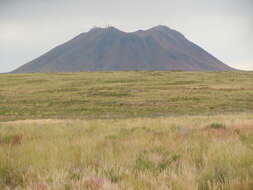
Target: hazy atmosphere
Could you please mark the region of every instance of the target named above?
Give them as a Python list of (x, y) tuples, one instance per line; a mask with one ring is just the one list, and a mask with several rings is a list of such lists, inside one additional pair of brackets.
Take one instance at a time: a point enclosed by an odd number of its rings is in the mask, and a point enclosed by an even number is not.
[(181, 0), (175, 1), (167, 0), (147, 1), (141, 0), (137, 1), (131, 0), (126, 1), (110, 0), (105, 1), (91, 0), (75, 0), (71, 1), (65, 0), (1, 0), (0, 3), (0, 72), (8, 72), (28, 62), (46, 52), (54, 47), (71, 39), (80, 33), (88, 31), (92, 27), (97, 26), (104, 27), (109, 26), (113, 26), (125, 31), (134, 31), (140, 29), (146, 29), (158, 25), (165, 25), (181, 32), (189, 39), (196, 43), (230, 66), (240, 69), (247, 70), (253, 70), (253, 56), (252, 52), (253, 48), (253, 4), (252, 0), (215, 0), (211, 1), (203, 0)]

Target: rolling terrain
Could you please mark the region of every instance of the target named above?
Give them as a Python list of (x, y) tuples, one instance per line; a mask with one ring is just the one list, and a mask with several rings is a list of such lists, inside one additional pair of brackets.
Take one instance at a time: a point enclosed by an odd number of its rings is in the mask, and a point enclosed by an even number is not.
[(244, 112), (252, 111), (253, 107), (253, 72), (210, 72), (206, 73), (198, 72), (95, 72), (83, 72), (81, 73), (60, 73), (38, 74), (19, 74), (15, 75), (11, 74), (0, 75), (0, 120), (6, 120), (52, 118), (58, 119), (93, 118), (112, 118), (145, 117), (170, 116), (179, 115), (218, 114)]

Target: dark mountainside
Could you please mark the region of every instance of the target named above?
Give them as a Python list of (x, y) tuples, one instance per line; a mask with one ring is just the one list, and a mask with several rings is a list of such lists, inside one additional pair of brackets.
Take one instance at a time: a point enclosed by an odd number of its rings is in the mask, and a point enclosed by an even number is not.
[(130, 33), (123, 32), (113, 27), (103, 28), (95, 28), (86, 33), (83, 33), (68, 42), (61, 45), (55, 48), (38, 58), (28, 63), (13, 71), (13, 73), (47, 72), (67, 72), (90, 71), (104, 71), (137, 70), (172, 70), (195, 71), (230, 71), (234, 69), (226, 65), (192, 42), (188, 40), (180, 33), (165, 26), (158, 26), (145, 31), (141, 30)]

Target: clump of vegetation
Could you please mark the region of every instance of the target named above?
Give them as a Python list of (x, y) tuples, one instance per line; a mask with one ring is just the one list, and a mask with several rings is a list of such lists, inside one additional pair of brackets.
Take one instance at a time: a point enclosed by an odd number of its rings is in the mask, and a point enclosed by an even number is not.
[(21, 144), (23, 139), (23, 135), (22, 134), (18, 134), (8, 135), (2, 136), (0, 133), (0, 146), (1, 144), (12, 145), (17, 145)]
[(214, 129), (226, 129), (226, 125), (221, 123), (211, 123), (211, 124), (207, 126), (207, 128)]
[(141, 155), (141, 156), (138, 157), (135, 164), (135, 168), (138, 170), (150, 170), (155, 168), (155, 163), (149, 160), (148, 159)]

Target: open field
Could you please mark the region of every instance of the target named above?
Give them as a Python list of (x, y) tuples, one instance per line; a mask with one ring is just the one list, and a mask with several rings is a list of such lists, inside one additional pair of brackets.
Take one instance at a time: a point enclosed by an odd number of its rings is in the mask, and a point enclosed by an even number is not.
[(219, 114), (241, 112), (248, 112), (253, 110), (253, 72), (211, 72), (207, 73), (181, 72), (103, 72), (99, 73), (87, 72), (80, 73), (66, 73), (34, 74), (0, 75), (0, 120), (34, 119), (43, 118), (68, 119), (93, 118), (117, 118), (148, 117), (180, 115)]
[(183, 72), (112, 72), (96, 73), (85, 72), (81, 73), (67, 73), (0, 75), (0, 189), (7, 190), (253, 190), (253, 72), (209, 72), (205, 73)]
[(33, 120), (8, 122), (0, 124), (0, 189), (43, 190), (134, 190), (242, 190), (252, 190), (253, 186), (253, 114), (238, 114), (240, 115), (212, 116), (184, 116), (161, 118), (106, 120)]

